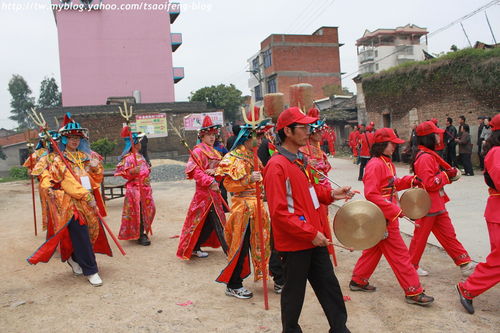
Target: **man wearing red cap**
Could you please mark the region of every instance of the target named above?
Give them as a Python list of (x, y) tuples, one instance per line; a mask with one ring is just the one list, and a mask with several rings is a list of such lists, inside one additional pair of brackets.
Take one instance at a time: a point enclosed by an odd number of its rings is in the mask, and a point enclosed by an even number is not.
[(359, 127), (357, 124), (355, 127), (354, 125), (351, 132), (349, 135), (348, 139), (349, 145), (351, 149), (353, 156), (353, 163), (355, 163), (357, 162), (358, 154), (358, 150), (357, 146), (359, 131)]
[(490, 239), (491, 251), (484, 262), (479, 263), (474, 271), (465, 282), (460, 282), (457, 286), (461, 303), (470, 314), (474, 314), (474, 308), (472, 302), (473, 298), (477, 297), (500, 282), (500, 114), (497, 114), (490, 123), (492, 134), (486, 141), (485, 145), (484, 174), (485, 181), (488, 186), (489, 197), (486, 206), (484, 216), (486, 220)]
[(295, 106), (282, 112), (278, 119), (276, 127), (281, 144), (277, 147), (278, 153), (274, 154), (263, 171), (265, 188), (270, 212), (275, 247), (280, 253), (283, 262), (286, 281), (281, 294), (281, 312), (283, 333), (302, 332), (298, 323), (304, 299), (306, 284), (308, 280), (313, 288), (329, 322), (331, 332), (350, 332), (346, 326), (347, 314), (341, 290), (330, 260), (327, 247), (332, 241), (324, 237), (329, 227), (328, 222), (321, 213), (320, 203), (328, 205), (335, 200), (351, 198), (350, 187), (330, 190), (322, 185), (315, 183), (307, 165), (307, 159), (299, 152), (299, 148), (306, 145), (309, 134), (309, 124), (316, 122), (317, 118), (308, 117)]
[(474, 268), (469, 255), (457, 238), (450, 218), (445, 206), (449, 199), (444, 190), (444, 186), (454, 181), (457, 176), (458, 170), (450, 166), (435, 150), (442, 134), (444, 130), (437, 127), (433, 121), (427, 121), (420, 124), (416, 127), (418, 150), (412, 160), (411, 167), (415, 174), (422, 182), (424, 188), (428, 193), (432, 203), (428, 214), (415, 222), (419, 227), (415, 227), (413, 236), (409, 250), (412, 264), (417, 268), (417, 273), (421, 276), (425, 276), (429, 273), (419, 266), (419, 262), (424, 251), (431, 230), (435, 236), (456, 265), (460, 267), (461, 271), (464, 276), (469, 276), (472, 272)]
[(371, 149), (372, 159), (368, 162), (363, 180), (364, 184), (364, 192), (366, 199), (374, 203), (382, 210), (387, 222), (387, 237), (371, 248), (363, 251), (361, 256), (355, 266), (349, 288), (353, 291), (373, 292), (377, 289), (368, 283), (369, 279), (376, 268), (383, 253), (393, 270), (399, 283), (404, 290), (406, 302), (411, 304), (428, 305), (434, 301), (433, 297), (425, 295), (416, 271), (410, 261), (410, 255), (400, 233), (398, 218), (404, 216), (402, 211), (398, 204), (397, 192), (410, 187), (418, 182), (412, 175), (397, 179), (395, 167), (391, 160), (391, 156), (397, 145), (405, 142), (396, 136), (393, 130), (389, 128), (383, 128), (376, 131), (374, 137), (374, 143)]

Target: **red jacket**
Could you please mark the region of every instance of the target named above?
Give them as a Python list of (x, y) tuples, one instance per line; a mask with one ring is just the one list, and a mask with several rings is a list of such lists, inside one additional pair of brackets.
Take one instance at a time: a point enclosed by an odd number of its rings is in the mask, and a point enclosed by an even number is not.
[(500, 146), (497, 146), (490, 149), (484, 160), (485, 172), (487, 172), (493, 183), (496, 189), (489, 187), (489, 196), (486, 207), (484, 215), (487, 222), (492, 223), (500, 223)]
[(394, 221), (400, 214), (402, 210), (399, 206), (398, 191), (409, 188), (414, 177), (410, 175), (402, 178), (396, 178), (396, 169), (390, 158), (383, 156), (371, 158), (365, 168), (363, 179), (364, 187), (364, 194), (366, 199), (376, 204), (382, 211), (386, 219), (390, 222)]
[(357, 156), (358, 154), (357, 146), (358, 144), (359, 131), (356, 129), (349, 134), (349, 146), (351, 147), (354, 156)]
[[(272, 156), (263, 171), (265, 188), (271, 219), (275, 248), (279, 251), (296, 251), (314, 248), (312, 241), (316, 236), (318, 231), (327, 235), (328, 222), (325, 218), (325, 214), (321, 214), (320, 204), (315, 208), (310, 190), (311, 186), (314, 190), (320, 203), (327, 205), (333, 202), (331, 191), (322, 185), (311, 183), (309, 179), (299, 166), (280, 152)], [(278, 151), (292, 154), (279, 146)]]
[(373, 133), (372, 133), (365, 131), (364, 133), (360, 133), (358, 136), (359, 143), (361, 147), (359, 154), (360, 157), (370, 157), (370, 150), (373, 143)]
[(444, 204), (450, 200), (444, 190), (444, 186), (451, 183), (444, 171), (441, 171), (439, 165), (434, 156), (425, 152), (419, 151), (416, 156), (416, 160), (414, 166), (415, 175), (421, 179), (425, 189), (429, 194), (431, 201), (431, 207), (428, 214), (439, 212), (444, 212), (446, 209)]

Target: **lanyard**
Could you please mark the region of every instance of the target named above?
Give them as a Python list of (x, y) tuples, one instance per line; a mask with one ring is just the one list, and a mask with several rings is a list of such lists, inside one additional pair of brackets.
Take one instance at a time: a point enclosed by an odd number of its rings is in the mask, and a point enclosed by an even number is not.
[(78, 153), (79, 152), (76, 152), (76, 156), (71, 153), (70, 151), (66, 151), (71, 158), (71, 161), (75, 163), (79, 169), (84, 170), (83, 161), (80, 157)]

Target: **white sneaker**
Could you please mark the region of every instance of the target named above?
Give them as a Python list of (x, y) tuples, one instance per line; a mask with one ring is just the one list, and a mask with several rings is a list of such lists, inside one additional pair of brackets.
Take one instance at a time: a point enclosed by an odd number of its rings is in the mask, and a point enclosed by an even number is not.
[(460, 266), (460, 269), (463, 277), (467, 277), (471, 275), (474, 271), (476, 266), (477, 265), (472, 262), (470, 262), (468, 263)]
[(82, 275), (83, 273), (83, 271), (80, 265), (76, 262), (70, 257), (69, 257), (67, 261), (68, 265), (72, 268), (73, 274), (76, 276)]
[(208, 253), (204, 251), (198, 250), (197, 251), (193, 251), (192, 255), (197, 256), (199, 258), (204, 258), (208, 257)]
[(419, 276), (428, 276), (429, 274), (429, 272), (419, 267), (417, 270), (418, 277)]
[(228, 296), (232, 296), (241, 299), (248, 299), (253, 297), (253, 293), (245, 288), (243, 287), (237, 289), (227, 288), (225, 292), (225, 294)]
[(87, 276), (87, 278), (91, 285), (95, 287), (102, 286), (103, 282), (98, 273), (97, 273)]

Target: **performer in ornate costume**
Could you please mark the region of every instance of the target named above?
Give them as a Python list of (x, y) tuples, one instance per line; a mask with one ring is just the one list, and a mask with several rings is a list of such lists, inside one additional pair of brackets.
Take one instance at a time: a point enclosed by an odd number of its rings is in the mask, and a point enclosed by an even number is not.
[(125, 146), (121, 156), (114, 175), (123, 177), (127, 180), (126, 185), (126, 192), (122, 214), (122, 221), (119, 233), (118, 238), (122, 240), (136, 240), (140, 245), (147, 246), (151, 244), (147, 234), (152, 234), (151, 226), (155, 216), (156, 209), (152, 194), (152, 189), (150, 185), (150, 174), (151, 170), (147, 161), (139, 151), (141, 150), (141, 141), (145, 134), (136, 132), (132, 133), (135, 149), (135, 157), (133, 150), (128, 127), (124, 127), (121, 134), (125, 142)]
[[(100, 195), (100, 186), (103, 176), (103, 168), (97, 155), (91, 152), (88, 141), (88, 130), (82, 127), (67, 114), (63, 126), (60, 130), (61, 139), (59, 145), (64, 157), (56, 155), (54, 161), (50, 164), (47, 176), (50, 180), (51, 185), (50, 194), (55, 205), (53, 211), (58, 212), (52, 229), (53, 235), (31, 256), (27, 259), (29, 263), (48, 262), (59, 245), (62, 262), (67, 261), (75, 275), (85, 275), (93, 286), (102, 286), (102, 281), (98, 273), (98, 269), (94, 252), (112, 255), (98, 212), (105, 217), (104, 204)], [(67, 168), (62, 158), (67, 161), (79, 180), (77, 180)]]
[(193, 254), (200, 258), (204, 258), (208, 256), (207, 252), (201, 250), (201, 246), (208, 246), (214, 248), (221, 246), (226, 253), (227, 247), (224, 238), (224, 226), (226, 222), (221, 199), (218, 182), (215, 177), (215, 171), (222, 158), (218, 151), (213, 147), (220, 125), (214, 125), (210, 117), (206, 116), (200, 129), (198, 135), (200, 143), (194, 147), (192, 154), (186, 166), (185, 172), (188, 179), (194, 179), (196, 182), (196, 191), (189, 207), (180, 237), (177, 255), (180, 259), (189, 260)]
[[(215, 281), (227, 284), (226, 295), (242, 299), (247, 299), (253, 296), (252, 292), (243, 287), (242, 281), (251, 273), (250, 267), (249, 252), (250, 252), (254, 270), (254, 281), (262, 279), (264, 274), (261, 269), (263, 262), (267, 267), (270, 253), (270, 222), (262, 201), (261, 200), (262, 221), (257, 221), (257, 210), (256, 183), (262, 180), (261, 172), (254, 171), (252, 145), (252, 127), (248, 125), (242, 125), (237, 138), (230, 152), (224, 156), (216, 171), (216, 176), (224, 177), (224, 186), (232, 194), (230, 216), (225, 226), (225, 239), (228, 245), (228, 264)], [(265, 131), (271, 127), (265, 126), (269, 120), (265, 120), (256, 128), (259, 144)], [(258, 225), (262, 225), (264, 238), (265, 258), (262, 259)], [(263, 164), (259, 160), (261, 170)]]
[[(31, 175), (37, 177), (39, 184), (38, 188), (41, 205), (42, 219), (42, 230), (46, 230), (48, 231), (46, 235), (47, 239), (52, 236), (53, 232), (51, 227), (53, 219), (57, 217), (57, 215), (50, 212), (51, 207), (50, 203), (49, 190), (51, 186), (50, 179), (48, 176), (48, 167), (53, 161), (55, 156), (52, 152), (51, 144), (48, 138), (46, 138), (45, 133), (40, 133), (39, 136), (40, 139), (33, 153), (27, 159), (23, 165), (24, 167), (28, 168)], [(49, 131), (49, 133), (56, 142), (59, 138), (59, 134), (54, 131)]]

